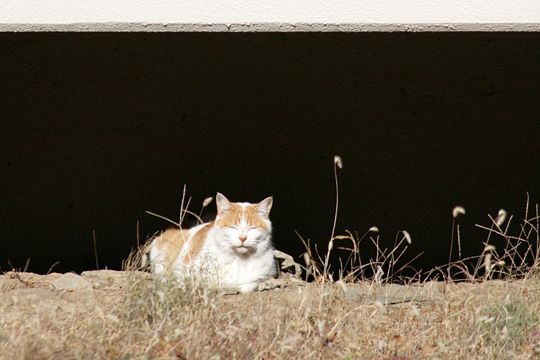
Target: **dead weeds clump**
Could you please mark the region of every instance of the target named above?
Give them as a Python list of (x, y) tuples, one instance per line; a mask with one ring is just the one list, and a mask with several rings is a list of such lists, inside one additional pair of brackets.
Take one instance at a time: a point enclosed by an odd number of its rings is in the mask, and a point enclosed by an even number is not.
[[(0, 359), (361, 359), (527, 359), (540, 357), (540, 246), (538, 205), (530, 206), (528, 196), (525, 213), (517, 233), (511, 233), (513, 216), (502, 212), (490, 219), (490, 225), (476, 225), (487, 233), (483, 253), (473, 258), (461, 258), (460, 216), (465, 215), (465, 209), (457, 206), (452, 212), (452, 248), (458, 251), (457, 261), (451, 249), (448, 265), (406, 278), (401, 276), (415, 258), (403, 260), (413, 238), (406, 230), (398, 232), (391, 246), (383, 246), (375, 225), (360, 236), (354, 232), (335, 234), (339, 197), (338, 172), (343, 166), (342, 158), (336, 157), (333, 162), (336, 182), (336, 204), (332, 232), (322, 257), (310, 240), (301, 238), (306, 246), (304, 273), (309, 282), (287, 282), (287, 274), (272, 290), (241, 294), (232, 294), (211, 289), (201, 284), (187, 282), (180, 288), (173, 279), (155, 279), (140, 265), (144, 246), (132, 252), (121, 272), (103, 271), (83, 273), (79, 282), (86, 281), (91, 285), (83, 289), (55, 289), (52, 285), (62, 274), (37, 275), (21, 272), (11, 272), (0, 276)], [(347, 255), (339, 258), (340, 267), (333, 269), (329, 259), (338, 251)], [(374, 258), (362, 259), (364, 246), (374, 247)], [(180, 221), (189, 212), (182, 207)]]

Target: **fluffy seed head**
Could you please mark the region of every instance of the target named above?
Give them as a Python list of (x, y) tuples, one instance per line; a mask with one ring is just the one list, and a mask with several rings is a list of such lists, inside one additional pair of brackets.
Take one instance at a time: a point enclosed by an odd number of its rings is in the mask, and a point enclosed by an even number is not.
[(305, 252), (301, 255), (303, 255), (304, 262), (305, 262), (308, 267), (311, 263), (311, 259), (308, 253), (306, 252)]
[(495, 220), (497, 226), (500, 227), (505, 221), (507, 216), (507, 212), (503, 209), (500, 209), (497, 216)]
[(406, 230), (402, 230), (403, 235), (405, 239), (409, 245), (413, 242), (412, 241), (410, 234)]
[(343, 166), (342, 159), (339, 155), (335, 155), (334, 158), (334, 162), (339, 169), (342, 169)]
[(202, 206), (203, 208), (207, 206), (211, 203), (212, 203), (213, 199), (213, 197), (209, 197), (205, 198), (202, 204)]
[(373, 226), (369, 228), (368, 231), (371, 232), (375, 233), (379, 233), (379, 228), (375, 226)]
[(465, 215), (466, 213), (465, 209), (461, 206), (457, 206), (453, 208), (452, 212), (453, 218), (455, 218), (460, 215)]

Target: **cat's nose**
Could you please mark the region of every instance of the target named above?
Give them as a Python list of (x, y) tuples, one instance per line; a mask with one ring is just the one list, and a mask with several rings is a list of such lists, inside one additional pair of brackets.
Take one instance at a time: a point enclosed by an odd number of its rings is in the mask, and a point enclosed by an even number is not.
[(239, 239), (242, 243), (247, 239), (247, 236), (245, 235), (241, 235), (240, 234)]

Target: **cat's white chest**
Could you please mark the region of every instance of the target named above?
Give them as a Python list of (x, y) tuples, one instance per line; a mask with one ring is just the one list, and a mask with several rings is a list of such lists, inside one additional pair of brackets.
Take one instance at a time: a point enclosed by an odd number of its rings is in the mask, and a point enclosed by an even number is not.
[(268, 248), (268, 250), (260, 254), (244, 257), (229, 254), (225, 256), (221, 255), (218, 261), (218, 275), (220, 285), (226, 287), (239, 287), (241, 291), (250, 291), (256, 288), (258, 283), (275, 275), (275, 266), (272, 248)]
[(262, 275), (260, 270), (260, 259), (247, 259), (235, 258), (230, 260), (222, 269), (222, 274), (223, 282), (229, 284), (243, 284), (255, 281)]

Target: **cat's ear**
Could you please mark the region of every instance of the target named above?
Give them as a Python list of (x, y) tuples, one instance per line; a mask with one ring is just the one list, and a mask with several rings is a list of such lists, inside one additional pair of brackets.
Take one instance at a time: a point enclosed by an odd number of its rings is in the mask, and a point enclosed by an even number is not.
[(229, 200), (222, 194), (218, 192), (216, 195), (216, 203), (217, 211), (218, 215), (229, 210), (231, 208), (231, 204)]
[(270, 196), (261, 201), (257, 206), (257, 211), (263, 216), (267, 218), (269, 217), (270, 211), (272, 206), (273, 200), (272, 196)]

